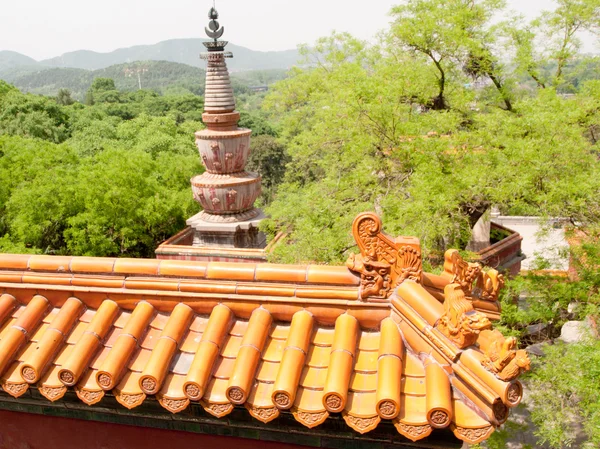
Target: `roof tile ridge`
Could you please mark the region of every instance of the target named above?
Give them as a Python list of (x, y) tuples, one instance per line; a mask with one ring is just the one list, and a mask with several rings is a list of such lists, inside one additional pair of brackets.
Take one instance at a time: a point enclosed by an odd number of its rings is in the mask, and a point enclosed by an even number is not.
[(435, 363), (442, 367), (447, 374), (452, 388), (452, 395), (461, 400), (480, 417), (494, 426), (501, 424), (500, 420), (496, 418), (494, 408), (499, 401), (500, 397), (492, 397), (493, 393), (483, 384), (475, 378), (467, 379), (464, 378), (464, 368), (461, 370), (463, 375), (456, 371), (457, 364), (447, 360), (441, 360), (436, 355), (433, 345), (429, 347), (429, 352), (417, 348), (405, 339), (406, 333), (402, 332), (403, 339), (405, 342), (408, 351), (415, 355), (424, 366)]
[(483, 410), (474, 403), (474, 401), (464, 394), (461, 390), (457, 388), (452, 380), (456, 379), (456, 375), (453, 371), (449, 376), (452, 385), (453, 395), (456, 399), (462, 402), (472, 411), (478, 416), (485, 421), (489, 422), (495, 426), (497, 426), (491, 422), (490, 417), (485, 414)]
[[(428, 356), (432, 356), (435, 350), (441, 358), (435, 358), (439, 361), (444, 359), (451, 365), (455, 376), (478, 394), (492, 407), (501, 397), (489, 382), (479, 376), (459, 361), (463, 351), (472, 348), (472, 346), (462, 349), (444, 335), (436, 328), (441, 316), (437, 317), (430, 310), (424, 309), (427, 315), (427, 320), (414, 307), (423, 304), (418, 301), (423, 299), (422, 295), (425, 293), (443, 309), (442, 305), (428, 292), (421, 286), (415, 283), (411, 286), (404, 284), (411, 281), (406, 281), (397, 288), (392, 298), (393, 307), (399, 312), (402, 317), (412, 324), (411, 326), (428, 345), (431, 349)], [(419, 289), (424, 290), (419, 293)]]
[[(451, 364), (453, 376), (452, 385), (472, 401), (486, 416), (488, 421), (494, 425), (501, 425), (508, 417), (508, 409), (517, 405), (522, 397), (522, 385), (515, 379), (521, 371), (526, 370), (528, 360), (514, 350), (516, 340), (503, 337), (500, 332), (492, 329), (492, 325), (484, 315), (476, 311), (471, 302), (466, 299), (461, 285), (456, 283), (447, 285), (444, 290), (444, 304), (436, 304), (437, 300), (423, 287), (414, 283), (404, 282), (395, 290), (391, 299), (394, 308), (409, 326), (404, 328), (406, 337), (410, 341), (410, 335), (415, 333), (416, 342), (423, 350), (427, 345), (434, 349), (430, 354), (439, 362), (447, 361)], [(511, 361), (497, 368), (490, 360), (502, 359), (507, 356)], [(474, 346), (480, 343), (481, 336), (486, 336), (481, 342), (485, 347)], [(492, 345), (492, 340), (500, 343), (496, 346)]]
[[(397, 287), (390, 298), (390, 302), (392, 310), (398, 313), (425, 342), (432, 351), (436, 351), (441, 357), (449, 362), (453, 362), (458, 358), (460, 350), (439, 331), (435, 327), (440, 318), (443, 314), (443, 306), (422, 285), (410, 280), (406, 280)], [(413, 348), (419, 345), (409, 344)], [(416, 354), (421, 351), (415, 351)]]

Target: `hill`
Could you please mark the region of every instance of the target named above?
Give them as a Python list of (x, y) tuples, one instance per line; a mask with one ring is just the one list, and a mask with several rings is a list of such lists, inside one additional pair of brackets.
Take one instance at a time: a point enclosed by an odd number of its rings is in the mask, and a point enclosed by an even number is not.
[(16, 67), (23, 66), (36, 65), (37, 61), (27, 56), (17, 52), (4, 50), (0, 52), (0, 71), (11, 68)]
[[(114, 65), (137, 61), (160, 60), (181, 63), (197, 67), (204, 67), (204, 62), (199, 59), (199, 55), (204, 49), (202, 43), (207, 39), (176, 39), (163, 41), (153, 45), (142, 45), (119, 49), (106, 53), (101, 53), (85, 50), (66, 53), (58, 57), (40, 61), (42, 65), (52, 67), (64, 67), (94, 70), (105, 68)], [(263, 52), (253, 50), (230, 43), (226, 49), (234, 53), (234, 58), (227, 62), (231, 71), (275, 69), (286, 69), (297, 63), (299, 55), (297, 50)]]
[(147, 61), (116, 65), (94, 71), (75, 68), (52, 68), (33, 71), (27, 71), (8, 80), (22, 91), (46, 95), (54, 95), (62, 88), (69, 89), (75, 98), (82, 99), (95, 78), (102, 77), (113, 78), (118, 90), (127, 91), (132, 91), (140, 88), (157, 90), (162, 93), (169, 88), (181, 88), (197, 94), (203, 93), (204, 71), (198, 68), (183, 64), (163, 61)]
[[(14, 68), (0, 72), (0, 79), (4, 79), (19, 88), (21, 91), (53, 96), (62, 88), (69, 89), (75, 99), (82, 100), (94, 79), (100, 77), (112, 78), (118, 90), (123, 91), (133, 91), (141, 88), (154, 90), (163, 94), (171, 92), (176, 93), (190, 92), (199, 95), (204, 93), (204, 70), (184, 64), (164, 61), (140, 61), (135, 63), (120, 64), (96, 70), (89, 70), (74, 68), (47, 68), (41, 69), (29, 66), (25, 68)], [(269, 84), (285, 77), (286, 70), (258, 70), (254, 71), (239, 72), (232, 75), (232, 82), (236, 93), (242, 93), (247, 91), (247, 86), (263, 84)]]

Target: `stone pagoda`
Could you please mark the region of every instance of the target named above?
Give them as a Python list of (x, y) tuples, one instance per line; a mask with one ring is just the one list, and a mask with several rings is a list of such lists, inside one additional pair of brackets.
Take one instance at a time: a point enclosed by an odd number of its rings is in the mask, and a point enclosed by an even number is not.
[(261, 192), (261, 178), (258, 174), (246, 171), (245, 167), (250, 153), (250, 142), (251, 130), (237, 127), (241, 115), (236, 110), (235, 100), (225, 59), (233, 57), (232, 53), (224, 51), (228, 42), (220, 40), (225, 29), (218, 22), (218, 13), (214, 7), (209, 10), (209, 25), (206, 29), (206, 34), (213, 40), (203, 43), (208, 51), (201, 54), (201, 58), (207, 60), (204, 113), (202, 117), (207, 129), (195, 133), (196, 143), (206, 172), (191, 179), (192, 190), (195, 200), (202, 206), (203, 210), (186, 221), (193, 230), (193, 247), (256, 248), (265, 248), (266, 238), (258, 229), (259, 222), (265, 217), (262, 211), (254, 207), (254, 203)]

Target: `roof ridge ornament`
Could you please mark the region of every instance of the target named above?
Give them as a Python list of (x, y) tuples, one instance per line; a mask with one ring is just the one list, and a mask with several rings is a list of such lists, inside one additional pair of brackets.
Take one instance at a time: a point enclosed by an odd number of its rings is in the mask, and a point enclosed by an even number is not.
[(420, 283), (422, 275), (422, 262), (419, 239), (412, 237), (399, 237), (394, 239), (382, 232), (382, 222), (377, 214), (370, 212), (360, 213), (355, 219), (352, 228), (355, 240), (361, 252), (360, 254), (351, 254), (346, 264), (349, 269), (361, 274), (361, 281), (360, 294), (362, 299), (373, 298), (387, 299), (398, 285), (408, 279)]

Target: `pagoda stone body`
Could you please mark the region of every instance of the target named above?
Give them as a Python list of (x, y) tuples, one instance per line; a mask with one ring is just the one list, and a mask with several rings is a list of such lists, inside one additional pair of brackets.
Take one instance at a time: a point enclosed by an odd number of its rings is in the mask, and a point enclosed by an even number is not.
[(213, 7), (209, 14), (211, 20), (207, 34), (215, 40), (203, 43), (209, 51), (201, 54), (201, 58), (207, 60), (204, 112), (202, 118), (207, 128), (195, 133), (196, 143), (206, 172), (191, 179), (192, 190), (195, 199), (204, 210), (187, 220), (187, 224), (194, 229), (193, 246), (199, 247), (254, 248), (265, 248), (266, 238), (258, 229), (258, 225), (265, 217), (262, 211), (254, 207), (254, 203), (261, 192), (261, 178), (258, 174), (246, 171), (245, 167), (250, 153), (250, 142), (251, 130), (237, 127), (241, 115), (236, 110), (235, 100), (225, 59), (233, 57), (232, 53), (224, 51), (227, 42), (217, 40), (224, 33), (216, 20), (218, 16)]

